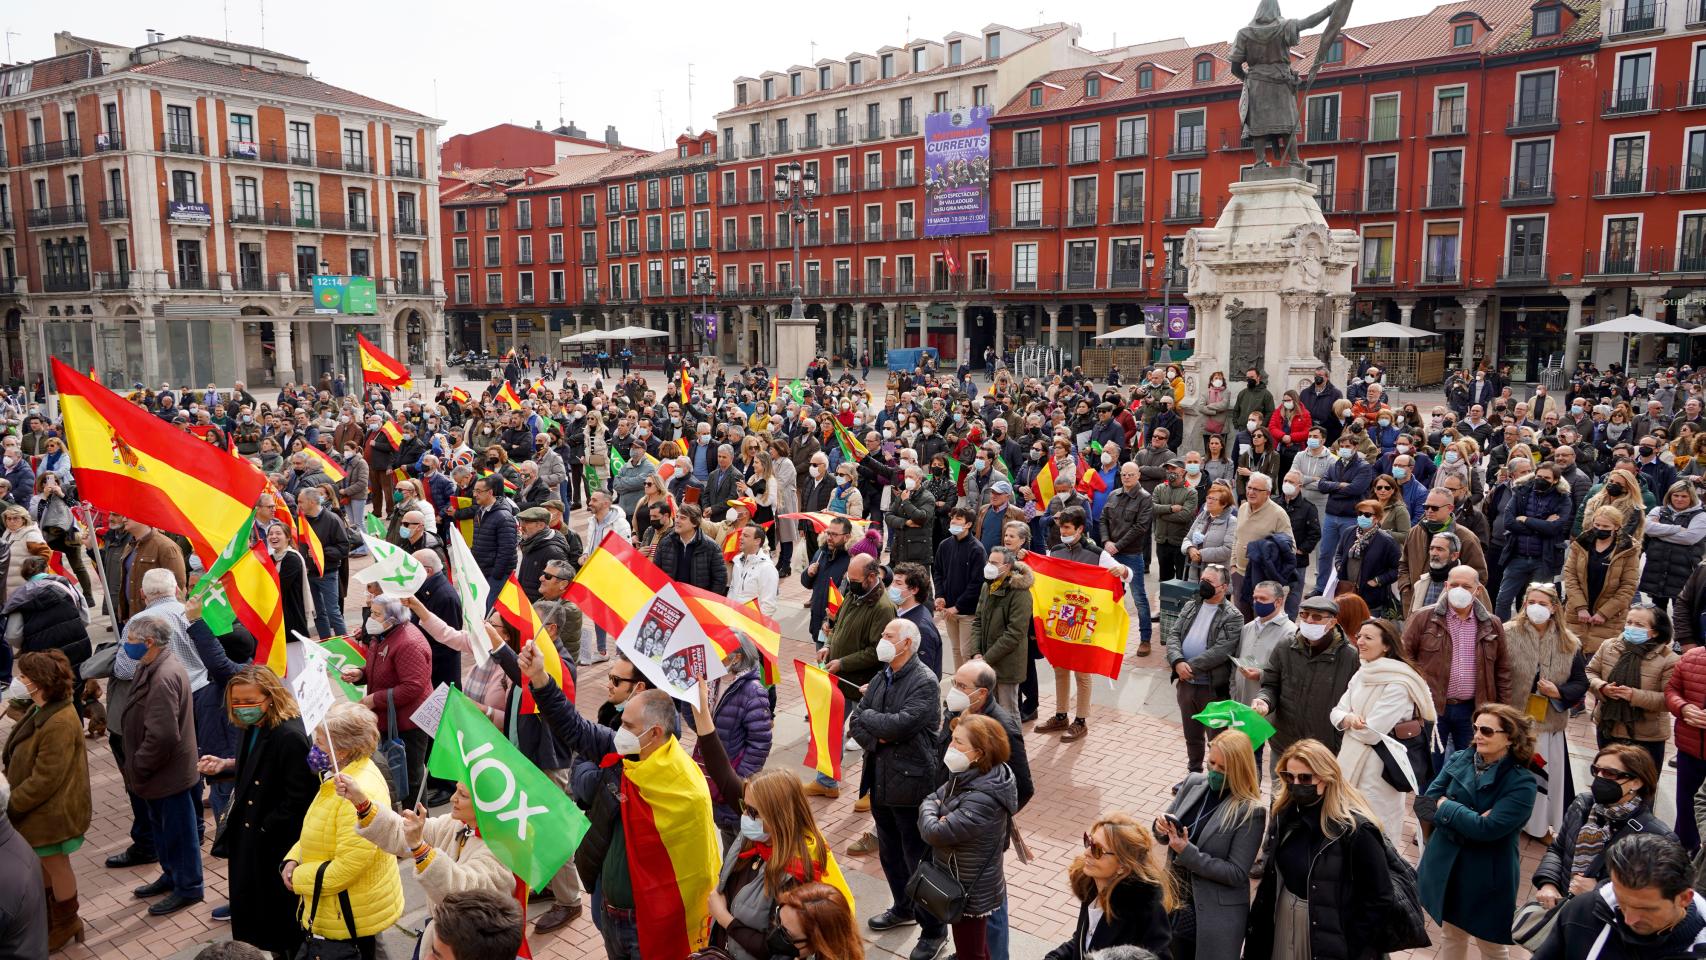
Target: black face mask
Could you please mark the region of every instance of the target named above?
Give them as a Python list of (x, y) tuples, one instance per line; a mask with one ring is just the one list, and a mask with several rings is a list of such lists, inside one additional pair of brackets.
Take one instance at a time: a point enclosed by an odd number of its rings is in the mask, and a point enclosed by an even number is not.
[(1321, 800), (1318, 785), (1312, 784), (1292, 784), (1287, 786), (1288, 795), (1302, 808), (1311, 808), (1319, 804)]
[(771, 929), (766, 939), (766, 946), (773, 957), (786, 958), (796, 958), (800, 956), (799, 948), (791, 939), (785, 928), (778, 926)]
[(1609, 806), (1618, 802), (1623, 798), (1623, 786), (1617, 782), (1603, 777), (1596, 777), (1592, 779), (1591, 794), (1595, 802), (1602, 806)]
[(1319, 387), (1325, 383), (1325, 378), (1321, 376), (1316, 376), (1313, 381), (1316, 386)]
[(1613, 497), (1622, 497), (1626, 491), (1622, 484), (1613, 484), (1608, 484), (1605, 489), (1606, 493)]
[(1246, 383), (1248, 388), (1257, 388), (1260, 384), (1260, 380), (1253, 378), (1247, 378)]
[(1594, 532), (1594, 538), (1597, 540), (1608, 540), (1614, 535), (1614, 531), (1597, 529), (1597, 527)]
[(1216, 586), (1206, 581), (1200, 581), (1198, 590), (1200, 599), (1209, 600), (1213, 599), (1219, 589)]

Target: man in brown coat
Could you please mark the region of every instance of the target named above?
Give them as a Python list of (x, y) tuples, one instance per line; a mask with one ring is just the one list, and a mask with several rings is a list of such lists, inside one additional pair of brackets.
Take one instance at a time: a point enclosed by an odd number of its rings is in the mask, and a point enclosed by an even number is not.
[(139, 662), (122, 722), (122, 733), (126, 746), (122, 772), (126, 786), (142, 798), (147, 811), (162, 872), (158, 879), (132, 891), (138, 899), (166, 895), (148, 908), (151, 915), (164, 916), (203, 900), (203, 880), (200, 850), (200, 820), (195, 799), (200, 781), (190, 682), (184, 667), (168, 647), (173, 628), (168, 619), (153, 613), (140, 613), (127, 626), (124, 651)]
[(133, 541), (123, 556), (124, 588), (118, 595), (120, 620), (125, 621), (149, 605), (142, 588), (143, 577), (150, 569), (163, 568), (172, 572), (181, 591), (186, 586), (186, 568), (184, 554), (177, 545), (163, 533), (137, 520), (129, 519), (124, 521)]
[[(1444, 594), (1436, 605), (1419, 611), (1408, 619), (1402, 637), (1403, 651), (1428, 684), (1435, 702), (1439, 740), (1445, 749), (1435, 754), (1436, 767), (1448, 753), (1471, 746), (1472, 722), (1477, 704), (1509, 702), (1512, 680), (1503, 626), (1490, 609), (1475, 599), (1480, 582), (1473, 568), (1461, 565), (1451, 569)], [(1460, 663), (1453, 656), (1461, 645), (1473, 645), (1473, 653)]]
[(1453, 520), (1454, 500), (1450, 491), (1437, 487), (1427, 492), (1421, 518), (1414, 523), (1404, 541), (1400, 557), (1398, 582), (1403, 609), (1409, 609), (1412, 603), (1411, 591), (1415, 581), (1429, 569), (1429, 550), (1432, 539), (1437, 533), (1448, 530), (1454, 533), (1460, 541), (1459, 561), (1475, 571), (1478, 583), (1486, 583), (1488, 574), (1486, 561), (1480, 540), (1473, 532)]

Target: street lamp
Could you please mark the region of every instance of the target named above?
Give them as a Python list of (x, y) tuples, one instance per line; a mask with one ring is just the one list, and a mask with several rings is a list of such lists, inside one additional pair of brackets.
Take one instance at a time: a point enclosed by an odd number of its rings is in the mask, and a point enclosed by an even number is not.
[(792, 296), (790, 320), (803, 320), (802, 288), (800, 284), (800, 259), (801, 231), (808, 214), (816, 214), (812, 204), (818, 194), (818, 182), (815, 170), (807, 170), (797, 160), (779, 167), (774, 177), (776, 201), (784, 205), (784, 212), (790, 220), (792, 237), (792, 260), (790, 282)]
[(701, 310), (698, 322), (701, 332), (701, 354), (710, 348), (708, 335), (709, 331), (705, 328), (705, 316), (708, 312), (707, 299), (715, 284), (715, 275), (710, 266), (708, 259), (701, 259), (690, 278), (701, 295)]

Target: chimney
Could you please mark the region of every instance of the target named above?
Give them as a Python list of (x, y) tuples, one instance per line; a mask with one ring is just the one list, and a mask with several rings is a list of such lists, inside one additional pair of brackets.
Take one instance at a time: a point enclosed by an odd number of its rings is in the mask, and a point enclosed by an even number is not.
[(575, 122), (571, 120), (563, 131), (566, 135), (574, 137), (585, 137), (585, 132), (576, 126)]
[(604, 137), (607, 146), (614, 147), (620, 146), (619, 136), (616, 128), (612, 125), (607, 125)]

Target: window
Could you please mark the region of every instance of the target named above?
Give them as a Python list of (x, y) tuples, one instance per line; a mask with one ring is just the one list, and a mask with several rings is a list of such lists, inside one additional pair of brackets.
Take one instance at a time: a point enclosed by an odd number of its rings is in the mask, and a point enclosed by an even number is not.
[(352, 188), (347, 191), (346, 205), (349, 227), (356, 230), (365, 230), (368, 226), (368, 198), (367, 193), (364, 189)]
[(1120, 238), (1112, 241), (1110, 247), (1110, 260), (1111, 282), (1113, 286), (1138, 286), (1142, 280), (1142, 241), (1137, 238)]
[(1206, 150), (1206, 127), (1205, 112), (1201, 110), (1180, 111), (1176, 116), (1177, 129), (1174, 153), (1202, 152)]
[(416, 170), (414, 157), (415, 141), (412, 136), (404, 135), (393, 136), (393, 157), (394, 173), (401, 175), (419, 175)]
[(1140, 222), (1143, 217), (1143, 199), (1144, 173), (1140, 171), (1119, 173), (1115, 175), (1116, 196), (1115, 222), (1124, 223)]
[(1072, 226), (1093, 226), (1097, 220), (1098, 186), (1098, 177), (1087, 177), (1073, 178), (1070, 182), (1071, 209), (1070, 214)]
[(528, 229), (532, 227), (531, 206), (531, 199), (517, 199), (515, 213), (515, 225), (517, 229)]
[(1459, 237), (1460, 226), (1455, 223), (1429, 223), (1426, 228), (1426, 240), (1424, 254), (1424, 282), (1447, 283), (1455, 282), (1458, 277)]
[(366, 155), (363, 132), (359, 130), (344, 130), (343, 134), (344, 146), (344, 161), (347, 168), (354, 169), (364, 169)]
[(489, 231), (494, 231), (499, 229), (499, 210), (495, 207), (489, 207), (485, 209), (485, 229)]
[(453, 228), (454, 232), (465, 232), (468, 230), (467, 211), (463, 209), (458, 209), (453, 212)]
[(1099, 158), (1099, 145), (1100, 125), (1087, 125), (1071, 128), (1070, 133), (1069, 163), (1096, 162)]
[(1706, 270), (1706, 214), (1689, 214), (1682, 216), (1678, 270), (1690, 272), (1698, 272)]
[(371, 260), (371, 251), (364, 248), (352, 248), (349, 252), (350, 276), (372, 277)]
[(1373, 142), (1386, 142), (1398, 139), (1400, 95), (1396, 94), (1374, 96), (1371, 100), (1371, 114), (1369, 140)]
[(988, 103), (988, 89), (987, 85), (974, 85), (972, 89), (972, 102), (973, 106), (986, 106)]
[(1100, 96), (1100, 77), (1096, 74), (1090, 74), (1085, 77), (1085, 96), (1088, 98), (1095, 98)]
[(551, 271), (549, 275), (549, 294), (551, 302), (562, 302), (566, 300), (566, 290), (565, 275), (563, 271)]
[(1343, 62), (1344, 58), (1343, 38), (1336, 38), (1328, 46), (1321, 57), (1324, 64), (1338, 64)]
[(863, 73), (864, 61), (855, 60), (848, 63), (849, 84), (860, 84), (863, 80)]
[(532, 271), (524, 271), (518, 274), (518, 301), (525, 303), (534, 302), (534, 280), (535, 276)]
[(1202, 83), (1211, 81), (1213, 77), (1213, 61), (1209, 58), (1201, 58), (1194, 63), (1194, 78), (1195, 82)]
[(832, 68), (828, 66), (823, 66), (818, 69), (818, 90), (826, 90), (832, 88)]
[(232, 113), (229, 117), (229, 121), (232, 155), (253, 158), (255, 154), (255, 145), (254, 119), (252, 115)]
[(763, 100), (771, 100), (774, 96), (774, 81), (770, 78), (762, 79)]
[(288, 125), (288, 133), (291, 162), (301, 164), (312, 163), (312, 142), (311, 127), (309, 123), (302, 121), (290, 121)]
[(1315, 196), (1318, 204), (1324, 213), (1335, 213), (1336, 177), (1336, 160), (1332, 159), (1309, 160), (1306, 165), (1308, 181), (1315, 187)]
[(1137, 75), (1138, 88), (1142, 90), (1148, 90), (1153, 88), (1154, 84), (1154, 72), (1152, 67), (1146, 65), (1139, 68)]
[(1395, 156), (1370, 157), (1367, 162), (1365, 182), (1365, 209), (1374, 211), (1391, 210), (1396, 208), (1396, 180), (1397, 160)]
[(1118, 136), (1116, 150), (1116, 158), (1125, 158), (1145, 155), (1147, 151), (1147, 117), (1132, 117), (1118, 120)]
[(70, 206), (80, 209), (83, 205), (82, 184), (81, 176), (73, 174), (67, 177), (67, 198)]
[(1645, 171), (1644, 160), (1646, 141), (1644, 136), (1626, 136), (1613, 138), (1611, 144), (1611, 164), (1607, 188), (1603, 192), (1607, 194), (1629, 194), (1642, 192)]
[(1645, 53), (1618, 58), (1614, 110), (1620, 112), (1647, 110), (1652, 71), (1652, 53)]
[(1043, 90), (1040, 86), (1032, 87), (1029, 91), (1029, 106), (1036, 107), (1042, 106), (1043, 100)]
[(1306, 109), (1305, 141), (1311, 143), (1326, 143), (1336, 141), (1339, 135), (1339, 97), (1335, 95), (1309, 97)]
[(789, 87), (790, 95), (797, 96), (801, 94), (803, 90), (802, 81), (802, 75), (798, 72), (794, 72), (789, 75)]
[(1201, 174), (1195, 171), (1175, 172), (1173, 179), (1173, 216), (1182, 218), (1197, 217), (1201, 215), (1200, 196)]
[(921, 47), (912, 49), (912, 72), (916, 73), (924, 71), (927, 66), (927, 48)]
[(1464, 153), (1461, 149), (1433, 151), (1430, 157), (1430, 174), (1428, 190), (1429, 206), (1457, 205), (1461, 200), (1461, 185)]
[(1469, 24), (1458, 24), (1453, 27), (1452, 42), (1452, 47), (1467, 47), (1473, 42), (1473, 26)]
[(1506, 277), (1538, 277), (1545, 273), (1544, 261), (1545, 219), (1538, 217), (1525, 218), (1514, 218), (1510, 221), (1508, 251), (1505, 273)]
[(1002, 37), (999, 32), (993, 32), (985, 35), (984, 54), (986, 59), (994, 60), (1002, 56), (1001, 49), (1001, 43)]
[(621, 265), (613, 264), (609, 268), (609, 293), (611, 297), (619, 299), (622, 297), (622, 269)]
[(1532, 33), (1534, 37), (1550, 36), (1558, 33), (1560, 28), (1560, 13), (1558, 7), (1554, 6), (1534, 10)]
[(1639, 217), (1617, 217), (1606, 220), (1606, 231), (1604, 257), (1600, 272), (1611, 274), (1626, 274), (1637, 272), (1638, 251)]
[(1390, 283), (1393, 279), (1394, 247), (1393, 226), (1365, 227), (1363, 231), (1361, 266), (1361, 280), (1365, 283)]
[(1513, 151), (1513, 176), (1511, 190), (1512, 198), (1548, 196), (1551, 192), (1549, 183), (1551, 140), (1516, 142)]
[(533, 236), (524, 235), (517, 238), (517, 264), (531, 264), (534, 258), (533, 253)]
[(1095, 286), (1096, 259), (1096, 240), (1068, 242), (1066, 249), (1067, 273), (1066, 280), (1068, 288), (1082, 288)]
[(842, 107), (835, 109), (835, 135), (834, 142), (841, 144), (847, 143), (850, 139), (849, 114), (849, 108)]
[(1016, 183), (1013, 188), (1013, 218), (1012, 225), (1016, 227), (1034, 227), (1042, 225), (1042, 184), (1037, 182)]
[(1518, 79), (1516, 126), (1549, 123), (1555, 121), (1555, 109), (1556, 72), (1546, 72), (1520, 75)]
[(485, 253), (484, 266), (497, 266), (501, 264), (501, 238), (495, 236), (485, 237)]
[(547, 219), (547, 225), (553, 227), (561, 226), (563, 221), (563, 198), (559, 196), (547, 197), (548, 208)]
[(745, 105), (748, 101), (747, 87), (746, 84), (739, 84), (736, 89), (737, 97), (737, 105)]
[(866, 107), (866, 128), (865, 135), (867, 139), (873, 139), (881, 135), (881, 103), (869, 103)]
[(320, 273), (318, 249), (311, 245), (302, 245), (295, 248), (296, 271), (300, 287), (306, 289), (311, 286), (309, 278)]
[(172, 174), (172, 195), (174, 201), (182, 203), (199, 203), (199, 196), (197, 176), (193, 171), (175, 170)]
[(496, 273), (489, 273), (485, 275), (486, 285), (486, 292), (485, 299), (488, 304), (499, 304), (503, 302), (503, 281), (502, 274)]
[(934, 93), (932, 99), (932, 110), (937, 113), (944, 112), (948, 109), (948, 93), (944, 91)]
[(1432, 131), (1435, 135), (1453, 135), (1465, 133), (1466, 127), (1466, 90), (1460, 86), (1436, 91), (1435, 98), (1435, 113)]
[(472, 303), (471, 288), (471, 278), (467, 275), (457, 275), (455, 279), (456, 301), (463, 304)]
[(914, 203), (910, 201), (897, 202), (896, 209), (896, 217), (899, 234), (899, 239), (913, 239), (915, 226), (914, 213)]
[(239, 217), (258, 218), (260, 214), (260, 204), (258, 179), (251, 176), (239, 176), (234, 179), (233, 188), (233, 213)]
[(948, 65), (953, 66), (960, 66), (963, 62), (963, 42), (959, 40), (954, 40), (949, 42), (948, 47)]
[(194, 148), (194, 121), (191, 108), (187, 106), (168, 105), (166, 109), (166, 150), (171, 151), (188, 151)]
[(1037, 243), (1021, 243), (1013, 245), (1013, 284), (1015, 289), (1035, 289), (1037, 281)]
[(892, 53), (888, 54), (883, 54), (880, 59), (880, 78), (886, 79), (894, 77), (894, 57)]
[[(776, 150), (783, 151), (791, 149), (788, 133), (788, 122), (786, 117), (776, 119), (775, 130)], [(674, 193), (674, 202), (679, 202), (679, 190)]]
[(467, 238), (454, 238), (453, 243), (453, 267), (464, 268), (469, 266), (469, 242)]
[[(913, 101), (911, 97), (903, 97), (898, 102), (899, 113), (903, 126), (910, 128), (911, 122), (914, 116)], [(945, 94), (937, 94), (941, 99), (942, 106), (937, 107), (938, 110), (945, 109)]]
[[(202, 246), (199, 240), (181, 239), (176, 242), (176, 255), (179, 286), (190, 289), (198, 289), (203, 287), (204, 283), (202, 265)], [(76, 266), (67, 263), (66, 273), (72, 272)]]
[(1706, 130), (1696, 130), (1689, 132), (1686, 145), (1686, 167), (1684, 189), (1706, 189)]

